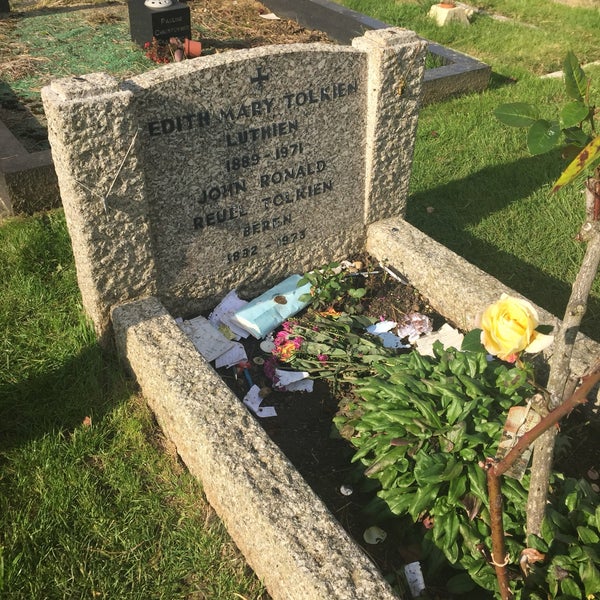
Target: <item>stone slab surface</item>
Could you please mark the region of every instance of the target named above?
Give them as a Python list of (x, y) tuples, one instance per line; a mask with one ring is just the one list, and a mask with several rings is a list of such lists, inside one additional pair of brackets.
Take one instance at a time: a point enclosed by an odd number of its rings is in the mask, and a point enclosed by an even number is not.
[(346, 533), (244, 406), (229, 390), (155, 297), (115, 307), (113, 314), (116, 341), (121, 355), (135, 374), (142, 391), (164, 432), (175, 444), (179, 454), (191, 472), (200, 479), (208, 500), (224, 522), (230, 534), (274, 600), (393, 600), (398, 598), (368, 558)]
[(56, 207), (60, 205), (60, 198), (57, 180), (54, 170), (50, 151), (28, 152), (4, 124), (0, 120), (0, 218), (22, 213), (31, 214), (38, 211)]

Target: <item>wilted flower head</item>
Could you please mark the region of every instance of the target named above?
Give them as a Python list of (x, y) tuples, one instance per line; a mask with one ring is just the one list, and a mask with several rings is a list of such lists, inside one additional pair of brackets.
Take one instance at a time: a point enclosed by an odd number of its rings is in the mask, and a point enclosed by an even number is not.
[(551, 344), (554, 338), (536, 331), (539, 321), (537, 312), (530, 302), (522, 299), (502, 294), (501, 299), (487, 308), (481, 318), (481, 342), (489, 353), (508, 362), (515, 362), (521, 352), (539, 352)]

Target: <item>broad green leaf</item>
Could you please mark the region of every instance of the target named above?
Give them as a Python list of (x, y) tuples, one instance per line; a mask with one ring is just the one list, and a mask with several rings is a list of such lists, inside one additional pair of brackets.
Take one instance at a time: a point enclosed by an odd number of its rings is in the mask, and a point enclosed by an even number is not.
[(531, 534), (527, 536), (527, 543), (528, 547), (533, 548), (543, 553), (547, 553), (549, 549), (549, 546), (545, 540), (535, 535)]
[(349, 289), (348, 291), (348, 295), (353, 298), (359, 299), (363, 297), (367, 292), (368, 291), (364, 288), (358, 288), (354, 289)]
[(579, 569), (579, 574), (585, 587), (585, 593), (587, 597), (600, 593), (600, 573), (590, 559), (584, 563), (580, 564)]
[(475, 584), (469, 575), (465, 573), (461, 573), (450, 578), (447, 583), (446, 587), (449, 592), (453, 594), (463, 594), (470, 591), (474, 590)]
[(575, 101), (569, 103), (563, 107), (560, 116), (563, 128), (568, 128), (575, 127), (581, 123), (589, 115), (589, 108), (581, 101)]
[(566, 577), (560, 581), (561, 592), (565, 594), (574, 598), (581, 598), (581, 591), (577, 583), (570, 577)]
[(600, 539), (597, 533), (593, 530), (589, 528), (582, 526), (578, 526), (577, 529), (578, 535), (581, 541), (585, 544), (594, 544), (599, 543)]
[(573, 52), (569, 51), (566, 56), (563, 66), (565, 86), (568, 96), (576, 100), (583, 100), (587, 90), (587, 78), (579, 63), (579, 61)]
[(527, 137), (527, 145), (529, 150), (532, 155), (538, 155), (547, 152), (555, 147), (559, 142), (561, 135), (561, 130), (558, 122), (552, 122), (541, 119), (531, 125)]
[(482, 329), (474, 329), (465, 334), (461, 347), (461, 350), (465, 352), (467, 351), (472, 352), (481, 352), (485, 350), (481, 341), (481, 337)]
[(533, 105), (525, 103), (508, 103), (498, 106), (494, 111), (495, 117), (504, 124), (515, 127), (529, 127), (539, 119), (539, 112), (537, 107)]
[(582, 148), (586, 146), (591, 141), (591, 137), (579, 127), (570, 127), (563, 130), (563, 132), (567, 146), (563, 147), (562, 152), (564, 157), (571, 160), (575, 158)]
[(595, 162), (600, 159), (600, 135), (589, 143), (568, 166), (555, 183), (552, 192), (556, 192), (574, 179), (585, 169), (590, 166)]

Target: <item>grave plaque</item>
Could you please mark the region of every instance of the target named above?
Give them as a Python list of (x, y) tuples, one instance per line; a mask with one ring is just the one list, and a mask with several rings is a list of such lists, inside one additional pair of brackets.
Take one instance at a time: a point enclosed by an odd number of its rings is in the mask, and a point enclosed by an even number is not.
[(191, 39), (191, 29), (190, 8), (184, 2), (174, 2), (164, 7), (148, 7), (143, 0), (128, 0), (128, 10), (131, 39), (141, 46), (155, 38), (159, 40), (168, 40), (172, 37), (182, 39)]
[(409, 31), (391, 29), (370, 32), (355, 40), (352, 47), (321, 44), (275, 46), (222, 54), (169, 65), (121, 83), (103, 74), (55, 81), (43, 91), (51, 144), (73, 242), (84, 303), (100, 332), (106, 331), (110, 307), (122, 301), (146, 295), (157, 295), (172, 313), (186, 316), (208, 308), (233, 287), (243, 293), (256, 293), (292, 273), (297, 273), (363, 249), (365, 225), (379, 219), (403, 214), (411, 163), (426, 44)]

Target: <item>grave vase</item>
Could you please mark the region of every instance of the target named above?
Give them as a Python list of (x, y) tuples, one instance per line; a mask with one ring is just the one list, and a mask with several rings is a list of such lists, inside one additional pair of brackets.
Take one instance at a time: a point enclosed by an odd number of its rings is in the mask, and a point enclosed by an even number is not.
[(186, 38), (184, 41), (184, 53), (187, 58), (195, 58), (200, 56), (202, 49), (202, 45), (200, 41), (190, 40)]

